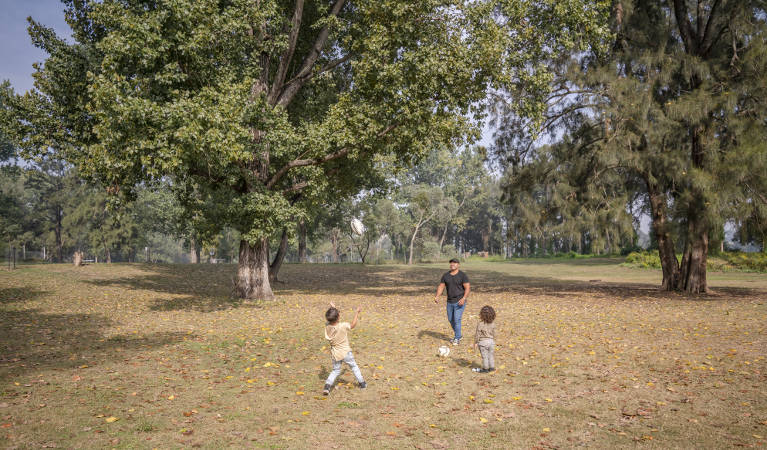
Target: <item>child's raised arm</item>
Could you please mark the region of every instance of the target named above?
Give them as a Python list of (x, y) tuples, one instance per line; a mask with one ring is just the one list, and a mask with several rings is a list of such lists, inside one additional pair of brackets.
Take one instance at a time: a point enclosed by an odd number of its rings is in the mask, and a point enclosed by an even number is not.
[(350, 325), (350, 328), (353, 329), (357, 325), (359, 314), (361, 311), (361, 307), (358, 307), (355, 314), (354, 318)]

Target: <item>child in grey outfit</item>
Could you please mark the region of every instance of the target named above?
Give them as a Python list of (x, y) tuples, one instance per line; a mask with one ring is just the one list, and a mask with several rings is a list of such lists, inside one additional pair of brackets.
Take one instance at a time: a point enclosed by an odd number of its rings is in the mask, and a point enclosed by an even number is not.
[(494, 320), (496, 315), (494, 310), (491, 306), (487, 305), (481, 308), (480, 313), (480, 320), (477, 324), (474, 347), (479, 349), (482, 359), (482, 368), (472, 368), (473, 372), (485, 373), (495, 371), (494, 351), (495, 347), (495, 327)]

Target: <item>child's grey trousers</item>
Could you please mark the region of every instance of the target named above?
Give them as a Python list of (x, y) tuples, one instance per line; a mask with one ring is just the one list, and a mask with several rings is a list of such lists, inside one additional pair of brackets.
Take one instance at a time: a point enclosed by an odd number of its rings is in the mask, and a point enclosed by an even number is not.
[(494, 339), (482, 339), (478, 342), (478, 346), (482, 357), (482, 369), (491, 369), (495, 368), (494, 354), (495, 344)]
[(335, 359), (331, 358), (333, 366), (333, 370), (329, 375), (325, 383), (326, 385), (330, 385), (332, 386), (338, 376), (340, 375), (342, 363), (345, 362), (351, 369), (354, 375), (359, 383), (363, 383), (364, 381), (360, 370), (355, 360), (351, 351), (349, 351), (346, 355), (342, 361), (336, 361)]

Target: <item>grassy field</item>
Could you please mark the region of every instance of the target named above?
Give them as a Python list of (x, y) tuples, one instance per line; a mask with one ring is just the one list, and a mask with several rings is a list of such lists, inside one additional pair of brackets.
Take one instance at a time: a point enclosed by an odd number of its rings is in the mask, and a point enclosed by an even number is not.
[[(620, 267), (621, 260), (591, 259), (567, 261), (535, 260), (504, 263), (469, 262), (463, 265), (474, 287), (462, 325), (467, 339), (446, 358), (438, 358), (435, 351), (450, 337), (443, 304), (432, 303), (436, 283), (448, 264), (415, 266), (285, 265), (275, 290), (279, 300), (271, 303), (242, 302), (231, 298), (233, 265), (41, 265), (0, 272), (0, 448), (177, 448), (181, 447), (316, 448), (572, 448), (714, 448), (767, 445), (767, 304), (767, 275), (740, 273), (709, 273), (713, 295), (698, 297), (658, 292), (660, 272)], [(331, 363), (323, 334), (323, 313), (331, 299), (341, 308), (342, 320), (351, 320), (353, 307), (362, 306), (361, 324), (351, 333), (352, 348), (370, 387), (358, 390), (350, 371), (343, 372), (338, 386), (327, 398), (320, 393)], [(492, 304), (497, 310), (497, 373), (477, 374), (470, 370), (480, 360), (469, 344), (481, 305)]]

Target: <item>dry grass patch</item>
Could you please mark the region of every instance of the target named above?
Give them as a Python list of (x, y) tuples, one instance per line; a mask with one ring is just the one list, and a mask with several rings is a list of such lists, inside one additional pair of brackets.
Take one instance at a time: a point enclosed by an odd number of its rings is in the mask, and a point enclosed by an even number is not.
[[(435, 350), (449, 338), (444, 306), (430, 302), (443, 266), (287, 265), (275, 290), (280, 300), (270, 303), (243, 302), (230, 298), (233, 266), (94, 265), (78, 268), (65, 265), (31, 266), (0, 274), (0, 447), (122, 448), (219, 447), (294, 448), (360, 448), (566, 447), (610, 447), (715, 448), (767, 444), (767, 398), (764, 387), (767, 310), (767, 276), (755, 274), (713, 274), (714, 296), (695, 297), (657, 292), (658, 272), (620, 268), (617, 260), (583, 262), (464, 263), (474, 289), (463, 323), (466, 340), (472, 335), (480, 306), (491, 303), (498, 313), (497, 372), (487, 375), (470, 372), (479, 359), (466, 342), (441, 360)], [(342, 320), (351, 320), (353, 306), (363, 306), (361, 323), (352, 333), (352, 347), (370, 388), (357, 390), (352, 373), (345, 371), (329, 398), (320, 393), (331, 364), (322, 333), (324, 310), (331, 299), (341, 308)]]

